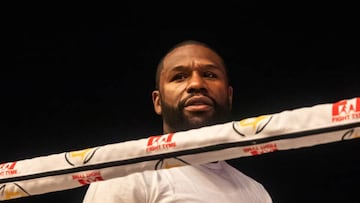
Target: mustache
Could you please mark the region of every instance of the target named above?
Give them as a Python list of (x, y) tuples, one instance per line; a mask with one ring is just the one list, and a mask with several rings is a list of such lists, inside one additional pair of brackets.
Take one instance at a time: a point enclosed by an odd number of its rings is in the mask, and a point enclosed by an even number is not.
[[(199, 94), (197, 93), (192, 93), (190, 94), (183, 99), (181, 100), (180, 101), (178, 105), (178, 108), (181, 109), (185, 108), (185, 105), (186, 101), (195, 96), (199, 96)], [(207, 94), (202, 94), (200, 95), (208, 98), (211, 100), (215, 107), (217, 106), (217, 104), (216, 100), (209, 95)]]

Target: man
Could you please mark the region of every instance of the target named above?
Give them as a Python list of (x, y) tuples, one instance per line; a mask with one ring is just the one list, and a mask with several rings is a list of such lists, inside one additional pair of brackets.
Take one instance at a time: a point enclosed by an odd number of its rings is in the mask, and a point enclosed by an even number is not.
[[(170, 50), (159, 63), (156, 74), (156, 89), (151, 93), (155, 112), (163, 117), (163, 134), (203, 127), (210, 125), (219, 124), (230, 121), (232, 102), (233, 90), (229, 83), (226, 66), (222, 58), (215, 51), (205, 44), (195, 41), (183, 41)], [(272, 203), (270, 196), (262, 185), (229, 165), (224, 160), (219, 162), (193, 166), (192, 165), (134, 173), (127, 176), (91, 184), (84, 199), (84, 203), (94, 203), (98, 202), (105, 203), (119, 202), (130, 203), (166, 203), (181, 202), (228, 203), (239, 202), (250, 203), (254, 202), (263, 203)]]

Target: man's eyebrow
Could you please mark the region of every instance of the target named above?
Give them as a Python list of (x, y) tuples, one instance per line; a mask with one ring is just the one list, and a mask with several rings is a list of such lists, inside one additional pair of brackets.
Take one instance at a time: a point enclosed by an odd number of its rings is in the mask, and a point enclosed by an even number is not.
[(189, 69), (188, 67), (180, 65), (181, 66), (176, 66), (170, 69), (171, 72), (175, 72), (182, 71)]
[[(225, 70), (219, 66), (218, 66), (211, 64), (205, 64), (207, 65), (203, 65), (199, 66), (199, 69), (204, 70), (219, 70), (223, 72)], [(171, 71), (172, 72), (184, 71), (190, 69), (189, 67), (181, 65), (171, 68), (170, 72)]]
[(224, 67), (220, 66), (218, 66), (211, 64), (207, 64), (209, 65), (205, 65), (200, 68), (203, 69), (205, 71), (219, 71), (224, 74), (226, 75), (226, 71)]

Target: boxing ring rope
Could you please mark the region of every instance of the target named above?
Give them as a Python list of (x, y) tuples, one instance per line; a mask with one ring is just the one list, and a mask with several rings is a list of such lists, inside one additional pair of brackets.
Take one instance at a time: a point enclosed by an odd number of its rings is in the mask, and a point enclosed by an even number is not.
[(15, 161), (0, 164), (0, 200), (2, 201), (70, 189), (83, 186), (96, 181), (101, 181), (124, 176), (137, 172), (164, 169), (186, 165), (202, 164), (222, 160), (258, 155), (276, 151), (300, 148), (352, 139), (360, 137), (360, 97), (346, 99), (333, 103), (322, 104), (269, 114), (191, 130), (152, 136), (141, 139), (93, 147), (79, 150)]

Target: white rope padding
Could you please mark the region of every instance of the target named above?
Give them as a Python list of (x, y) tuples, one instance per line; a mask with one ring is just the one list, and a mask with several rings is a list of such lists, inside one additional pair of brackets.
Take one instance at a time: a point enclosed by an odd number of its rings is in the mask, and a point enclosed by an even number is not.
[(55, 154), (0, 164), (0, 200), (6, 200), (81, 187), (95, 181), (101, 181), (123, 176), (133, 173), (148, 170), (176, 167), (184, 165), (202, 164), (217, 161), (269, 153), (274, 151), (300, 148), (351, 139), (360, 137), (360, 97), (350, 99), (346, 99), (333, 103), (323, 104), (284, 111), (278, 113), (260, 116), (191, 130), (149, 137), (142, 139), (123, 142), (74, 151)]

